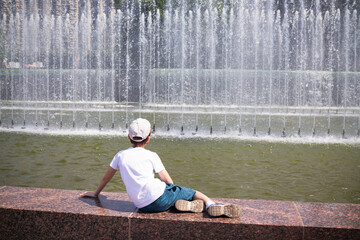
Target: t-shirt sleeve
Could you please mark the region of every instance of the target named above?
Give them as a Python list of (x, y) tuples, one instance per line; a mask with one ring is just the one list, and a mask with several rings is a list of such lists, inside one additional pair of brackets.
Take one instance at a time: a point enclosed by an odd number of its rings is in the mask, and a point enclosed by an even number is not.
[(111, 167), (116, 170), (119, 170), (119, 163), (118, 165), (119, 161), (119, 157), (118, 154), (116, 154), (110, 164), (110, 168)]
[(152, 161), (153, 165), (153, 168), (156, 173), (158, 173), (163, 170), (165, 169), (165, 168), (160, 158), (157, 153), (154, 153)]

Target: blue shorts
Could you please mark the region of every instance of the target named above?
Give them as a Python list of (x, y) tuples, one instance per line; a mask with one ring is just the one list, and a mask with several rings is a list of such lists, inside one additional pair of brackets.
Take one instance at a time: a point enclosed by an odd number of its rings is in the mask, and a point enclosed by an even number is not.
[(175, 185), (170, 183), (166, 183), (166, 187), (164, 193), (156, 200), (152, 203), (142, 208), (140, 208), (140, 211), (145, 212), (162, 212), (167, 210), (173, 206), (174, 206), (177, 200), (186, 200), (190, 201), (194, 199), (193, 198), (196, 192), (195, 190), (188, 188)]

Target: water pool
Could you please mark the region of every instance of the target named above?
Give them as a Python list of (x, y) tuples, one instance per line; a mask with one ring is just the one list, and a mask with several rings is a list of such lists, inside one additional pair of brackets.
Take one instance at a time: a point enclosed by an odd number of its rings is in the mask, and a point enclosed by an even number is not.
[[(190, 187), (203, 192), (212, 197), (278, 200), (333, 202), (348, 203), (360, 203), (360, 144), (326, 143), (301, 143), (264, 141), (218, 138), (198, 138), (168, 137), (158, 136), (154, 134), (147, 148), (158, 153), (171, 176), (176, 184)], [(94, 190), (107, 168), (114, 155), (120, 150), (129, 147), (129, 142), (125, 136), (65, 135), (38, 134), (1, 131), (0, 136), (0, 185), (83, 190)], [(120, 174), (116, 174), (104, 191), (117, 192), (125, 192), (125, 188), (121, 181)]]

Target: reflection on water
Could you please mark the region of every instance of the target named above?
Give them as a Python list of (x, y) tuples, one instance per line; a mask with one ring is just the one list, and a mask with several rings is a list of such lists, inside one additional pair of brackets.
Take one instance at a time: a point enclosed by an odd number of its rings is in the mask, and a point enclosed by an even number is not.
[[(315, 143), (296, 143), (286, 142), (256, 141), (233, 139), (220, 139), (165, 137), (153, 135), (148, 149), (157, 152), (176, 184), (187, 186), (203, 192), (212, 197), (282, 200), (311, 201), (356, 203), (360, 203), (360, 144)], [(88, 190), (95, 189), (114, 155), (120, 150), (128, 147), (129, 143), (127, 138), (123, 136), (60, 136), (4, 132), (0, 132), (0, 185), (24, 186), (65, 189)], [(104, 190), (114, 192), (125, 192), (125, 188), (121, 181), (120, 174), (116, 174), (114, 178)]]

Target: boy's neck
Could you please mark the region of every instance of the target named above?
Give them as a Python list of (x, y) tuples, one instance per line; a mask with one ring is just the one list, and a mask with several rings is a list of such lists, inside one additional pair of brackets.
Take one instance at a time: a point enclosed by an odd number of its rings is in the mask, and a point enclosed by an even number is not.
[(133, 148), (145, 148), (145, 146), (146, 144), (142, 145), (132, 145)]

